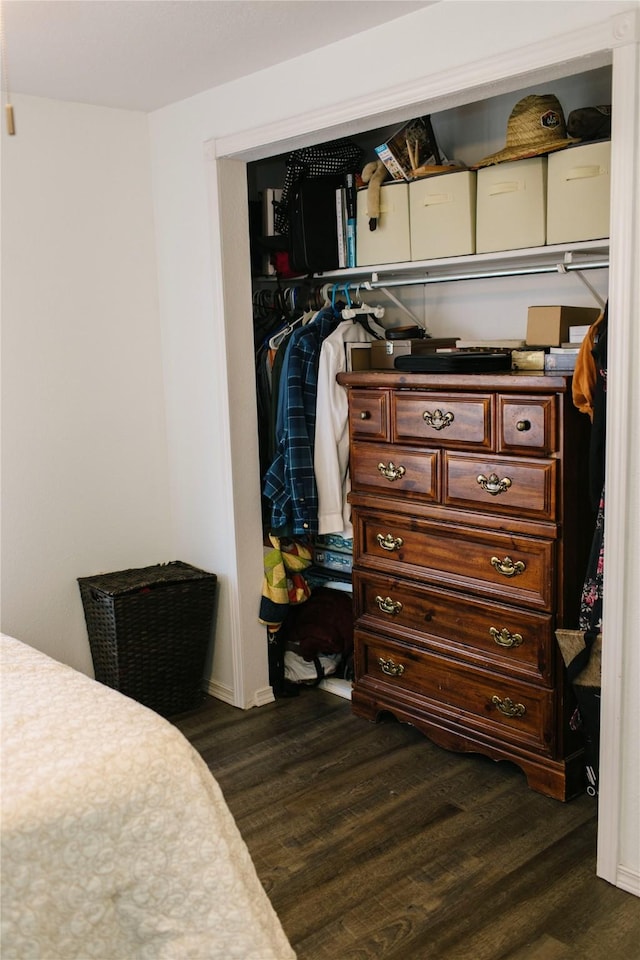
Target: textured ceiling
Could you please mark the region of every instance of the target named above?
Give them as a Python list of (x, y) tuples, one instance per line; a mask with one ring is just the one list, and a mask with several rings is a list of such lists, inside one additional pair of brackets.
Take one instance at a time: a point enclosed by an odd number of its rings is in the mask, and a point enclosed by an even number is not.
[(297, 56), (430, 5), (428, 0), (223, 0), (0, 0), (4, 18), (6, 59), (11, 92), (145, 111), (150, 111)]

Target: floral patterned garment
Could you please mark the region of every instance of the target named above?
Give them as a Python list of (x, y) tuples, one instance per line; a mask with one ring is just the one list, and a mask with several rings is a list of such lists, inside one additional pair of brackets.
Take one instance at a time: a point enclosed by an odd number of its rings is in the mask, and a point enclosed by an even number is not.
[(587, 631), (600, 631), (602, 626), (602, 609), (604, 558), (604, 508), (605, 494), (603, 488), (597, 513), (594, 535), (582, 594), (579, 624), (579, 629)]

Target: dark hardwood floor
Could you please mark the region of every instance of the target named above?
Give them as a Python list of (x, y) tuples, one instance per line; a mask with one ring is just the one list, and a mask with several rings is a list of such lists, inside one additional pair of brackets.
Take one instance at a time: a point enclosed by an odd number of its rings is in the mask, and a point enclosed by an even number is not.
[(317, 689), (306, 689), (298, 696), (244, 712), (211, 698), (198, 710), (173, 720), (205, 760), (220, 785), (250, 851), (258, 874), (300, 960), (594, 960), (640, 960), (640, 900), (595, 877), (597, 802), (585, 795), (565, 805), (530, 791), (520, 770), (473, 755), (456, 755), (438, 748), (411, 727), (392, 721), (375, 724), (351, 716), (349, 701)]

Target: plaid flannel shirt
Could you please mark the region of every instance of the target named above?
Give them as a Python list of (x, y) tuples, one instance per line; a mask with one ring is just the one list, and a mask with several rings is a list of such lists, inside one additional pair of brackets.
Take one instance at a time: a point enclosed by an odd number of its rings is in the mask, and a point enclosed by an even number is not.
[(283, 428), (278, 438), (278, 451), (265, 476), (263, 487), (264, 496), (271, 502), (271, 526), (273, 531), (284, 531), (290, 535), (306, 537), (318, 533), (318, 501), (314, 467), (314, 450), (317, 390), (320, 349), (323, 341), (341, 320), (332, 307), (318, 313), (312, 321), (294, 331), (287, 346), (286, 379), (282, 384), (283, 410), (284, 417)]

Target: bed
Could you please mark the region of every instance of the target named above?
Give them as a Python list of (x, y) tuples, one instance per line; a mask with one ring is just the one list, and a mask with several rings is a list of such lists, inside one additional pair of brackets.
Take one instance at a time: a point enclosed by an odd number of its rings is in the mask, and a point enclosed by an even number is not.
[(295, 960), (295, 956), (264, 890), (219, 787), (199, 755), (176, 728), (150, 710), (12, 638), (0, 634), (2, 734), (2, 960), (192, 960)]

